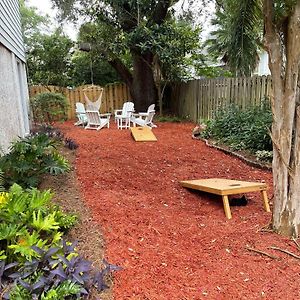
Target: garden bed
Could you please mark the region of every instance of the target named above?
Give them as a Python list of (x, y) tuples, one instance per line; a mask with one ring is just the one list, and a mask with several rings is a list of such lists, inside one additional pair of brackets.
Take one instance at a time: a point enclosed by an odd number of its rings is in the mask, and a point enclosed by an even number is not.
[[(153, 300), (166, 299), (297, 299), (300, 292), (300, 269), (299, 260), (289, 255), (269, 247), (274, 246), (299, 254), (299, 250), (293, 241), (268, 231), (271, 215), (264, 211), (260, 193), (247, 194), (248, 202), (247, 206), (236, 206), (231, 209), (233, 217), (230, 221), (225, 218), (220, 197), (181, 188), (179, 180), (218, 177), (251, 181), (265, 181), (269, 187), (268, 194), (272, 199), (272, 172), (250, 166), (239, 159), (208, 146), (204, 142), (191, 139), (191, 133), (194, 125), (190, 123), (160, 123), (153, 131), (158, 139), (158, 142), (142, 143), (134, 142), (128, 130), (117, 130), (113, 123), (111, 128), (98, 131), (90, 131), (74, 126), (70, 121), (60, 126), (66, 135), (76, 140), (79, 144), (75, 164), (81, 194), (95, 221), (102, 228), (105, 244), (105, 255), (111, 263), (121, 266), (123, 270), (115, 273), (113, 292), (114, 299), (149, 299)], [(84, 251), (97, 251), (99, 247), (92, 243), (86, 243)]]
[(236, 157), (240, 159), (250, 165), (259, 168), (270, 171), (272, 171), (272, 163), (268, 161), (259, 160), (257, 156), (256, 156), (248, 150), (233, 150), (228, 146), (224, 144), (222, 144), (212, 139), (196, 138), (203, 141), (204, 141), (208, 147), (212, 147), (225, 153)]
[[(85, 256), (83, 257), (92, 262), (94, 267), (98, 269), (102, 267), (102, 261), (104, 257), (104, 243), (101, 231), (101, 226), (94, 221), (93, 221), (90, 209), (85, 204), (81, 196), (76, 177), (75, 164), (75, 152), (65, 149), (61, 149), (62, 155), (68, 159), (72, 166), (70, 172), (55, 176), (45, 176), (39, 188), (42, 189), (50, 189), (54, 193), (53, 202), (59, 205), (65, 212), (78, 214), (79, 220), (79, 224), (72, 228), (65, 238), (70, 241), (78, 242), (76, 247), (81, 255)], [(108, 300), (112, 299), (111, 288), (110, 288), (100, 293), (95, 290), (92, 291), (89, 297), (90, 300), (97, 299)], [(107, 278), (107, 284), (111, 287), (112, 284), (111, 278)]]

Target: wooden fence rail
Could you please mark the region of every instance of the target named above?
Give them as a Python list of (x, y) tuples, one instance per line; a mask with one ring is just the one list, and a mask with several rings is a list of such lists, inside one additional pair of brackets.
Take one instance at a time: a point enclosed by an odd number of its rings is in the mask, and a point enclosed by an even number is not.
[[(84, 95), (85, 93), (91, 101), (96, 101), (100, 94), (102, 87), (94, 85), (85, 85), (72, 89), (68, 88), (64, 88), (56, 86), (30, 86), (29, 91), (30, 97), (34, 97), (36, 95), (40, 93), (47, 92), (58, 92), (64, 94), (66, 97), (69, 105), (68, 114), (68, 119), (76, 119), (75, 106), (76, 102), (86, 103)], [(130, 95), (129, 90), (125, 84), (112, 84), (104, 87), (102, 98), (102, 102), (100, 110), (101, 113), (112, 112), (116, 109), (122, 108), (123, 103), (131, 99)]]
[(238, 78), (206, 79), (195, 80), (185, 83), (180, 83), (173, 86), (171, 94), (170, 104), (172, 112), (178, 116), (188, 118), (196, 122), (200, 120), (212, 118), (217, 109), (227, 107), (231, 104), (235, 104), (243, 108), (260, 104), (262, 100), (270, 97), (271, 89), (271, 76), (254, 76), (247, 78), (242, 77)]
[[(207, 79), (194, 80), (186, 83), (179, 83), (172, 86), (171, 99), (169, 99), (171, 111), (176, 115), (182, 117), (187, 118), (196, 122), (200, 120), (212, 118), (217, 109), (226, 107), (232, 104), (238, 105), (242, 108), (260, 104), (262, 100), (270, 97), (271, 89), (271, 76), (254, 76), (247, 78), (243, 77), (237, 78)], [(93, 85), (87, 85), (74, 88), (76, 89), (63, 88), (55, 86), (31, 86), (29, 90), (31, 97), (43, 92), (51, 91), (52, 92), (61, 92), (66, 96), (69, 104), (68, 119), (73, 119), (76, 117), (75, 110), (75, 102), (81, 102), (85, 104), (84, 93), (91, 101), (97, 101), (102, 87)], [(123, 103), (131, 99), (128, 87), (124, 84), (114, 84), (105, 86), (103, 92), (101, 109), (101, 113), (111, 112), (122, 107)]]

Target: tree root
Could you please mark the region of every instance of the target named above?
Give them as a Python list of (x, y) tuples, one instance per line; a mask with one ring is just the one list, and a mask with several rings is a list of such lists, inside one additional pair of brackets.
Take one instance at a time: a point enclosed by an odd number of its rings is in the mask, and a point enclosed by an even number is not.
[(279, 251), (289, 255), (297, 259), (300, 259), (300, 256), (297, 255), (287, 250), (279, 248), (279, 247), (272, 246), (268, 248)]
[(292, 240), (296, 245), (298, 249), (299, 251), (300, 249), (300, 245), (295, 238), (292, 238)]
[(269, 254), (265, 252), (254, 248), (248, 247), (245, 248), (249, 251), (252, 251), (257, 253), (268, 257), (272, 259), (277, 259), (277, 257), (273, 255)]

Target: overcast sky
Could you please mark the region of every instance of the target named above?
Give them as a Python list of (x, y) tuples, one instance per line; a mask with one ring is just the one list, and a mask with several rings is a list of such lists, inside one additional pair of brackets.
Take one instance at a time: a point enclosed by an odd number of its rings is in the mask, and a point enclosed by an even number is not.
[[(47, 14), (52, 18), (54, 19), (56, 14), (56, 10), (52, 9), (52, 5), (51, 0), (27, 0), (27, 2), (30, 6), (34, 6), (35, 7), (43, 14)], [(76, 32), (79, 30), (72, 24), (68, 24), (64, 26), (64, 31), (74, 40), (76, 40)], [(206, 24), (203, 27), (202, 37), (204, 37), (208, 34), (210, 26), (209, 27), (210, 17), (206, 18), (202, 17), (201, 19), (200, 17), (201, 22)], [(210, 12), (214, 11), (213, 1), (209, 2), (205, 10), (207, 15)], [(181, 3), (179, 3), (185, 0), (182, 0), (177, 3), (178, 10), (179, 9), (181, 8)], [(195, 2), (197, 6), (197, 1), (195, 1)]]
[[(28, 5), (31, 6), (36, 7), (40, 13), (44, 15), (47, 14), (52, 18), (50, 19), (54, 19), (56, 15), (57, 10), (52, 9), (52, 4), (50, 0), (27, 0)], [(65, 25), (64, 26), (64, 30), (68, 36), (69, 35), (73, 40), (76, 40), (76, 35), (77, 31), (76, 27), (72, 24), (67, 24)]]

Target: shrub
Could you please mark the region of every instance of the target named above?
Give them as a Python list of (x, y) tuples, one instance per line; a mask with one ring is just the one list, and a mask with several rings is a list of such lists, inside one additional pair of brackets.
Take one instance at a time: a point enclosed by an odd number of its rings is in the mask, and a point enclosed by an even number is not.
[(6, 187), (10, 186), (14, 183), (17, 183), (23, 187), (33, 187), (37, 186), (43, 174), (48, 173), (56, 175), (57, 174), (63, 173), (69, 170), (69, 164), (65, 158), (59, 154), (56, 148), (57, 142), (51, 139), (45, 134), (40, 134), (28, 137), (20, 140), (12, 144), (9, 153), (1, 157), (0, 158), (0, 168), (4, 173), (5, 185)]
[(168, 122), (179, 123), (185, 120), (187, 120), (176, 116), (167, 115), (163, 115), (165, 116), (157, 116), (156, 119), (157, 121), (162, 122)]
[(71, 214), (66, 214), (62, 212), (58, 206), (52, 206), (50, 202), (52, 195), (50, 191), (41, 191), (34, 189), (25, 191), (19, 186), (15, 184), (10, 188), (8, 193), (3, 194), (3, 199), (0, 204), (0, 250), (10, 262), (15, 260), (22, 262), (25, 260), (30, 260), (36, 256), (36, 252), (32, 249), (32, 245), (47, 249), (51, 246), (59, 244), (64, 231), (75, 225), (77, 221), (77, 217)]
[(119, 267), (109, 264), (104, 260), (104, 268), (99, 271), (95, 271), (92, 267), (90, 262), (78, 255), (73, 245), (69, 243), (63, 242), (60, 247), (55, 247), (48, 250), (44, 250), (37, 247), (33, 247), (34, 251), (38, 254), (38, 257), (20, 267), (19, 271), (9, 276), (16, 278), (15, 283), (12, 287), (9, 293), (5, 294), (5, 299), (20, 299), (24, 300), (39, 299), (81, 299), (85, 296), (88, 296), (91, 288), (94, 287), (99, 291), (103, 290), (107, 287), (105, 284), (105, 277), (109, 272), (120, 270)]
[(4, 174), (2, 170), (0, 168), (0, 196), (2, 191), (3, 193), (4, 189)]
[(36, 189), (26, 190), (15, 184), (11, 187), (9, 192), (4, 194), (5, 199), (0, 207), (0, 294), (3, 295), (3, 290), (7, 290), (2, 299), (78, 299), (89, 294), (90, 289), (94, 286), (100, 291), (106, 288), (105, 279), (107, 274), (120, 268), (103, 261), (104, 268), (100, 270), (93, 269), (92, 264), (77, 253), (75, 245), (62, 240), (63, 230), (74, 225), (75, 220), (72, 215), (64, 214), (58, 206), (52, 206), (50, 202), (52, 195), (50, 191), (40, 191)]
[(273, 152), (271, 151), (261, 150), (257, 150), (255, 154), (258, 160), (264, 161), (271, 162), (273, 157)]
[(35, 127), (34, 130), (31, 131), (31, 134), (34, 135), (44, 134), (49, 137), (49, 138), (58, 142), (63, 142), (64, 138), (64, 134), (60, 129), (56, 128), (49, 124), (42, 124), (40, 125)]
[(257, 151), (272, 151), (272, 142), (269, 133), (272, 122), (272, 114), (269, 106), (267, 102), (263, 102), (261, 106), (250, 107), (250, 108), (243, 110), (235, 106), (231, 106), (225, 109), (218, 111), (213, 119), (208, 121), (206, 130), (202, 133), (202, 137), (215, 139), (220, 142), (228, 145), (235, 150), (247, 149), (254, 153)]
[(54, 121), (62, 120), (66, 120), (66, 112), (68, 105), (67, 101), (65, 96), (59, 93), (45, 92), (47, 93), (40, 93), (30, 100), (31, 105), (35, 123), (50, 123)]

